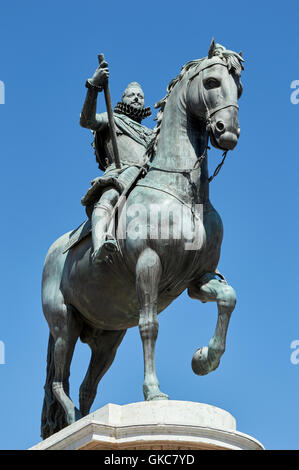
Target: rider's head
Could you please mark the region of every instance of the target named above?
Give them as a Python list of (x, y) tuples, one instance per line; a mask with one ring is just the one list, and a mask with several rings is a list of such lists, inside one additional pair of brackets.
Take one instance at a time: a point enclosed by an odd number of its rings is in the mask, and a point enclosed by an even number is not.
[(142, 109), (144, 106), (144, 94), (142, 89), (140, 85), (136, 82), (133, 82), (129, 83), (122, 96), (122, 102), (131, 106), (137, 109)]

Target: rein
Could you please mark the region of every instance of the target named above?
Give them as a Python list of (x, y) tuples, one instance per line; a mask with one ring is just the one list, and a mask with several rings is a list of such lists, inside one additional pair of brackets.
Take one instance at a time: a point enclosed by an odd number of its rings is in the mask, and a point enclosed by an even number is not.
[[(149, 169), (157, 170), (160, 171), (168, 173), (177, 173), (189, 176), (192, 171), (197, 170), (201, 165), (204, 159), (206, 158), (208, 149), (210, 149), (210, 148), (207, 143), (202, 154), (197, 160), (193, 168), (189, 169), (178, 169), (170, 170), (152, 165), (150, 164), (147, 165)], [(212, 176), (209, 177), (208, 180), (209, 183), (218, 175), (225, 161), (228, 151), (229, 150), (225, 150), (222, 155), (222, 160), (218, 165), (214, 171)]]
[(169, 170), (164, 168), (153, 166), (155, 165), (147, 164), (150, 169), (158, 170), (163, 172), (172, 173), (176, 173), (185, 174), (189, 175), (192, 171), (196, 170), (201, 166), (202, 162), (207, 155), (207, 150), (210, 149), (210, 148), (207, 141), (207, 143), (204, 150), (202, 154), (197, 160), (195, 163), (193, 168), (189, 169), (179, 169)]
[(223, 165), (227, 155), (228, 151), (229, 150), (225, 150), (222, 155), (223, 157), (222, 161), (219, 163), (214, 172), (212, 176), (208, 178), (208, 181), (209, 183), (217, 176), (221, 169)]

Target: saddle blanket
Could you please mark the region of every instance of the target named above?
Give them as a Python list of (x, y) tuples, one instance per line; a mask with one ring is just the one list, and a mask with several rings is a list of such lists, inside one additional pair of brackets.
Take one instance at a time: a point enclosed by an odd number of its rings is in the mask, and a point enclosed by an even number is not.
[(88, 236), (91, 232), (91, 221), (88, 219), (84, 222), (76, 229), (70, 234), (69, 239), (64, 248), (63, 253), (65, 253), (80, 242), (82, 240)]

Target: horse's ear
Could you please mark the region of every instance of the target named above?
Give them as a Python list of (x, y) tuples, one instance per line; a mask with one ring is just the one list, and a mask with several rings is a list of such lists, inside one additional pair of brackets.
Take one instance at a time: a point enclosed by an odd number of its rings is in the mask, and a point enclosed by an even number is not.
[(209, 59), (213, 57), (213, 55), (215, 47), (215, 41), (213, 37), (212, 39), (209, 50), (208, 55), (208, 57)]
[(239, 56), (243, 57), (242, 52), (241, 50), (239, 53)]

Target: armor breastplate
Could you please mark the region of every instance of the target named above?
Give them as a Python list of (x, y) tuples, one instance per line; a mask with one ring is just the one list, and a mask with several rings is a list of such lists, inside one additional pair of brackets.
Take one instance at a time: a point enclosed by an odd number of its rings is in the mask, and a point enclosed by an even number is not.
[[(120, 115), (115, 114), (115, 119), (117, 138), (118, 149), (121, 163), (131, 165), (141, 166), (146, 162), (145, 153), (148, 145), (153, 135), (153, 131), (129, 118), (128, 116)], [(100, 169), (105, 170), (113, 161), (113, 149), (109, 129), (107, 126), (104, 130), (95, 132), (94, 148), (95, 146), (97, 160), (99, 164)]]
[[(145, 163), (146, 159), (145, 157), (146, 147), (138, 143), (128, 136), (124, 134), (117, 130), (117, 141), (119, 153), (120, 160), (122, 164), (141, 166)], [(106, 157), (111, 161), (113, 161), (113, 152), (111, 139), (109, 133), (103, 143), (103, 146)]]

